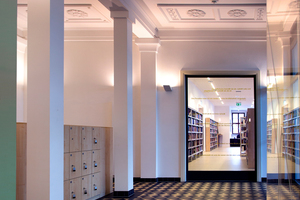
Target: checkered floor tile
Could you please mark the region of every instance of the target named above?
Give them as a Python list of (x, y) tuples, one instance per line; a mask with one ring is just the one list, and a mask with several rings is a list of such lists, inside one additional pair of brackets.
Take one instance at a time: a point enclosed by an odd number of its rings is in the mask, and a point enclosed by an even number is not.
[[(194, 199), (217, 200), (233, 200), (237, 199), (242, 200), (261, 200), (269, 199), (271, 200), (300, 199), (300, 185), (294, 185), (282, 184), (280, 185), (273, 183), (239, 182), (157, 182), (139, 182), (134, 184), (135, 194), (131, 198), (127, 198), (128, 200), (135, 199), (140, 199), (138, 200), (147, 199), (164, 199), (173, 200)], [(100, 199), (107, 200), (119, 200), (122, 198), (113, 198), (112, 194), (110, 194)]]

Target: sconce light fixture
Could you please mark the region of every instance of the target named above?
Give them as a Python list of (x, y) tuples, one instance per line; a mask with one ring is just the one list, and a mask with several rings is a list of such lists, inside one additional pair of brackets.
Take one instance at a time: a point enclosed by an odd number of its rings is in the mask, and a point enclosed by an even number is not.
[(171, 92), (172, 91), (172, 87), (169, 85), (163, 85), (165, 91), (167, 92)]

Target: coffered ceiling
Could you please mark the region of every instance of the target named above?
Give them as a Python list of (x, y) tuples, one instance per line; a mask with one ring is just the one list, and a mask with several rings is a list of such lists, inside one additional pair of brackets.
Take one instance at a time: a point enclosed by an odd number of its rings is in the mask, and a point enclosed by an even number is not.
[[(287, 20), (287, 14), (296, 13), (299, 9), (299, 0), (219, 0), (215, 4), (208, 0), (65, 0), (65, 31), (89, 30), (104, 31), (113, 30), (113, 20), (110, 16), (110, 7), (115, 5), (124, 7), (130, 11), (136, 20), (133, 26), (133, 32), (138, 37), (151, 37), (158, 36), (164, 32), (173, 31), (218, 30), (237, 30), (266, 31), (266, 22), (283, 25)], [(26, 32), (27, 26), (28, 0), (18, 0), (18, 25), (19, 33)]]

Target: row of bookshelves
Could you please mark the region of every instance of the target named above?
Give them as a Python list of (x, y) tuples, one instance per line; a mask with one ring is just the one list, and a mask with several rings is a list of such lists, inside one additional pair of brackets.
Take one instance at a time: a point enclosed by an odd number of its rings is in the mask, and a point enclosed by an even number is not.
[(300, 126), (290, 126), (286, 127), (283, 127), (283, 133), (298, 133), (299, 135)]
[(289, 112), (284, 114), (283, 117), (284, 122), (286, 120), (291, 120), (292, 119), (300, 116), (299, 112), (300, 112), (299, 108), (295, 108), (297, 109), (293, 109), (293, 110)]
[(291, 134), (283, 134), (283, 139), (286, 140), (294, 140), (299, 142), (300, 137), (298, 133), (297, 134), (293, 133), (289, 133)]
[(208, 151), (210, 151), (214, 149), (218, 146), (218, 140), (217, 136), (218, 132), (218, 122), (215, 121), (209, 118), (206, 118), (205, 121), (205, 134), (206, 140), (205, 144), (206, 144), (205, 150)]
[(283, 148), (282, 146), (282, 151), (283, 155), (290, 159), (291, 159), (295, 162), (299, 162), (300, 140), (299, 132), (300, 128), (299, 121), (300, 112), (299, 108), (296, 108), (288, 112), (283, 115), (283, 127), (282, 142)]
[(188, 140), (203, 139), (203, 133), (189, 133), (188, 136)]
[(202, 113), (190, 108), (188, 108), (188, 158), (189, 162), (199, 157), (203, 154), (203, 124), (202, 117), (203, 117)]
[(188, 124), (191, 124), (197, 126), (203, 126), (203, 121), (198, 119), (190, 118), (189, 116), (188, 120)]
[(198, 146), (203, 145), (203, 141), (201, 140), (196, 140), (192, 141), (188, 141), (188, 148), (194, 147)]
[(191, 117), (201, 120), (203, 119), (203, 114), (197, 111), (190, 108), (188, 108), (188, 116)]
[(299, 149), (299, 141), (295, 142), (296, 141), (289, 141), (283, 140), (283, 146), (286, 147), (294, 148)]
[(299, 126), (299, 117), (292, 119), (288, 120), (287, 118), (287, 120), (283, 122), (284, 127), (291, 126)]
[(191, 132), (203, 132), (203, 127), (199, 127), (190, 125), (188, 125), (188, 131)]

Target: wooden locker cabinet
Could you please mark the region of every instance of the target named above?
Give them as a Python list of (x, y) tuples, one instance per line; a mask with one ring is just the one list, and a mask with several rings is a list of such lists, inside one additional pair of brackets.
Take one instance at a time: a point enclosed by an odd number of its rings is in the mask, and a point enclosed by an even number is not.
[(81, 162), (81, 152), (76, 152), (68, 154), (70, 155), (70, 162), (69, 166), (71, 167), (69, 167), (70, 173), (70, 179), (77, 178), (75, 177), (80, 177), (81, 175), (81, 171), (82, 167)]
[(74, 126), (76, 125), (65, 125), (64, 132), (64, 139), (69, 141), (65, 141), (65, 152), (64, 163), (65, 167), (64, 172), (64, 179), (68, 184), (67, 186), (65, 182), (65, 199), (81, 200), (82, 199), (95, 200), (112, 192), (113, 192), (112, 186), (113, 168), (113, 154), (112, 147), (113, 140), (112, 133), (112, 128), (104, 127)]
[(66, 181), (64, 181), (64, 200), (70, 200), (70, 181), (68, 180)]
[(98, 127), (94, 127), (92, 131), (93, 136), (92, 141), (92, 146), (93, 150), (100, 149), (100, 129), (102, 128)]
[(92, 144), (93, 135), (92, 130), (94, 128), (90, 127), (82, 127), (81, 138), (82, 136), (82, 151), (87, 151), (92, 150), (93, 145)]
[(70, 178), (70, 155), (69, 153), (65, 153), (64, 156), (64, 180), (69, 180)]
[(100, 160), (101, 156), (100, 152), (101, 154), (100, 150), (96, 150), (92, 151), (92, 173), (95, 173), (100, 172), (101, 167), (100, 166)]
[(82, 177), (82, 199), (85, 200), (90, 198), (91, 196), (92, 198), (91, 188), (92, 190), (91, 175), (87, 175), (87, 176)]
[(75, 179), (71, 179), (70, 182), (70, 200), (75, 200), (73, 199), (80, 200), (82, 199), (81, 186), (81, 178), (77, 178)]
[(70, 133), (70, 126), (64, 126), (64, 153), (66, 153), (70, 152), (70, 141), (69, 143), (70, 139), (69, 141)]
[(101, 183), (100, 179), (101, 177), (100, 173), (94, 173), (96, 174), (92, 174), (92, 181), (91, 179), (92, 185), (92, 196), (95, 196), (100, 194), (101, 193), (100, 186), (101, 188)]
[(82, 176), (84, 176), (90, 174), (91, 174), (92, 168), (92, 151), (84, 151), (84, 153), (83, 151), (81, 155), (82, 169)]
[(77, 126), (70, 126), (69, 132), (70, 136), (69, 145), (70, 143), (70, 152), (77, 152), (81, 151), (81, 127)]

